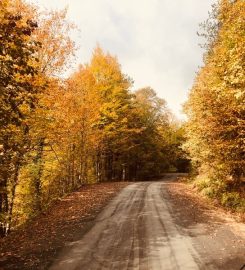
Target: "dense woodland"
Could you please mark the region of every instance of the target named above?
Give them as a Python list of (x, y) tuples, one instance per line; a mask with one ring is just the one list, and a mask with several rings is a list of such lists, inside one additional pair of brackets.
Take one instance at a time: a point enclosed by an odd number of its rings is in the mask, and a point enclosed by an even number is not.
[(90, 62), (82, 65), (67, 79), (62, 78), (69, 65), (77, 47), (69, 36), (74, 27), (66, 18), (66, 10), (59, 11), (43, 12), (37, 7), (23, 1), (3, 0), (0, 4), (0, 86), (1, 90), (0, 101), (0, 157), (1, 161), (0, 172), (0, 235), (6, 235), (13, 228), (25, 222), (47, 208), (51, 202), (84, 184), (106, 181), (142, 180), (157, 177), (164, 171), (185, 170), (188, 162), (184, 157), (180, 146), (183, 141), (183, 130), (177, 123), (169, 110), (165, 101), (157, 96), (154, 90), (148, 87), (132, 92), (133, 80), (123, 73), (116, 57), (106, 53), (99, 47), (94, 50)]
[(70, 36), (75, 26), (66, 19), (66, 10), (56, 11), (42, 11), (37, 7), (21, 0), (1, 0), (0, 5), (0, 179), (0, 235), (5, 236), (13, 228), (17, 227), (43, 211), (55, 200), (85, 184), (107, 181), (144, 180), (158, 178), (163, 172), (176, 171), (188, 171), (190, 158), (198, 189), (208, 196), (218, 198), (223, 204), (245, 210), (242, 192), (242, 179), (244, 175), (244, 136), (245, 110), (244, 105), (245, 67), (245, 27), (244, 16), (245, 4), (243, 0), (232, 1), (222, 0), (214, 8), (203, 28), (206, 41), (205, 65), (199, 70), (185, 107), (188, 120), (184, 126), (179, 124), (169, 110), (165, 101), (157, 96), (151, 86), (133, 91), (133, 80), (122, 72), (118, 59), (96, 46), (89, 62), (79, 66), (75, 72), (64, 80), (64, 74), (69, 68), (76, 50), (76, 46)]
[(185, 111), (189, 120), (186, 125), (185, 129), (187, 138), (184, 148), (189, 152), (192, 162), (193, 168), (198, 175), (195, 182), (196, 186), (204, 194), (212, 198), (218, 199), (224, 206), (228, 206), (236, 209), (245, 212), (244, 182), (245, 164), (245, 1), (241, 0), (234, 1), (222, 0), (213, 6), (213, 10), (206, 22), (202, 24), (200, 35), (205, 37), (206, 42), (204, 46), (206, 50), (204, 57), (204, 65), (199, 71), (189, 95), (189, 98), (185, 105)]

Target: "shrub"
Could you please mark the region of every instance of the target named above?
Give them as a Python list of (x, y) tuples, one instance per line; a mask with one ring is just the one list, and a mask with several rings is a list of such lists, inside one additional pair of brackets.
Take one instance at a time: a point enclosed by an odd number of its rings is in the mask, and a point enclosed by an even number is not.
[(227, 192), (223, 194), (222, 193), (221, 203), (223, 206), (239, 210), (240, 209), (241, 211), (243, 207), (245, 210), (245, 199), (243, 199), (241, 198), (239, 193), (237, 192)]
[(208, 187), (207, 187), (202, 190), (201, 193), (202, 194), (205, 196), (213, 199), (217, 197), (217, 190), (212, 186)]
[(194, 181), (194, 185), (197, 189), (199, 192), (203, 190), (204, 189), (208, 188), (210, 185), (210, 179), (206, 177), (202, 178), (201, 177), (199, 178), (198, 179)]

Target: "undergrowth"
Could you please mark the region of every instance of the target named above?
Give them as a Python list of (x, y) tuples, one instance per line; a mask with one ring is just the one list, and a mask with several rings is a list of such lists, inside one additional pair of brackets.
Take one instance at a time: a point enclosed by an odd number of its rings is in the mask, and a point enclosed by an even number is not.
[(193, 186), (197, 189), (198, 193), (199, 192), (206, 197), (216, 201), (217, 202), (224, 207), (233, 211), (245, 214), (245, 193), (242, 187), (243, 186), (234, 186), (229, 182), (212, 177), (209, 177), (204, 175), (200, 175), (192, 179)]

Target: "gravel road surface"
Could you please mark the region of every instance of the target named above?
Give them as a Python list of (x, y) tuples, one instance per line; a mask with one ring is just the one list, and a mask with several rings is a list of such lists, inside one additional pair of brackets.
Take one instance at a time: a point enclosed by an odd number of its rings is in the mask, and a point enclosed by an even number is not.
[[(106, 270), (113, 269), (118, 270), (131, 269), (150, 270), (201, 269), (205, 269), (239, 270), (245, 262), (245, 241), (240, 234), (240, 230), (245, 228), (240, 224), (237, 232), (234, 231), (225, 220), (220, 229), (220, 236), (215, 238), (210, 237), (210, 233), (203, 224), (194, 224), (187, 228), (181, 226), (176, 220), (177, 210), (179, 218), (180, 209), (176, 209), (171, 202), (169, 195), (165, 186), (170, 181), (175, 181), (174, 177), (167, 177), (161, 181), (133, 183), (122, 190), (120, 194), (109, 203), (100, 214), (95, 221), (95, 225), (79, 241), (68, 243), (51, 266), (49, 270), (96, 270)], [(217, 250), (223, 252), (221, 263), (215, 254), (221, 254)], [(231, 246), (233, 242), (237, 242), (235, 246)], [(203, 245), (208, 246), (206, 250)], [(215, 219), (212, 223), (216, 224)], [(219, 234), (218, 230), (215, 234)]]

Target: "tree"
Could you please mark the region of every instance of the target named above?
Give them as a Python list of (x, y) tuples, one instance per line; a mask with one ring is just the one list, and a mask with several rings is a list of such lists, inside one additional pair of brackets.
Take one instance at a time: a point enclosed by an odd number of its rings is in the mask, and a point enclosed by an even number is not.
[(100, 116), (95, 125), (101, 132), (102, 135), (101, 144), (98, 149), (97, 154), (97, 167), (99, 171), (97, 173), (103, 180), (110, 180), (118, 178), (122, 171), (123, 164), (120, 164), (120, 157), (123, 153), (124, 144), (126, 143), (125, 139), (129, 131), (128, 120), (128, 115), (130, 115), (130, 103), (131, 95), (129, 91), (131, 84), (131, 80), (121, 72), (121, 68), (116, 58), (104, 53), (98, 46), (94, 52), (89, 68), (95, 80), (95, 88), (99, 97), (101, 107), (100, 105), (99, 112)]
[(5, 209), (3, 215), (3, 233), (9, 231), (18, 181), (26, 181), (21, 176), (28, 167), (31, 182), (24, 185), (24, 189), (29, 189), (30, 196), (27, 201), (33, 201), (30, 213), (37, 214), (42, 208), (42, 175), (45, 171), (45, 152), (51, 148), (54, 153), (54, 137), (51, 132), (54, 128), (54, 115), (53, 102), (55, 97), (59, 97), (62, 92), (62, 80), (57, 78), (58, 74), (62, 73), (69, 64), (74, 51), (74, 43), (69, 36), (69, 32), (74, 26), (65, 20), (67, 10), (40, 13), (37, 7), (20, 0), (16, 1), (1, 1), (1, 32), (0, 37), (3, 45), (1, 49), (1, 95), (0, 99), (1, 105), (1, 153), (3, 195), (0, 205)]
[[(54, 11), (41, 13), (32, 5), (31, 10), (36, 10), (36, 14), (39, 26), (35, 33), (36, 40), (42, 43), (42, 45), (37, 52), (37, 56), (39, 60), (39, 75), (42, 80), (43, 90), (38, 97), (38, 107), (30, 120), (32, 123), (32, 127), (31, 131), (33, 148), (37, 150), (34, 156), (32, 169), (34, 172), (32, 182), (34, 187), (30, 190), (34, 195), (34, 211), (36, 214), (41, 211), (42, 207), (41, 199), (42, 187), (42, 175), (45, 169), (45, 156), (44, 154), (45, 146), (54, 150), (56, 141), (53, 135), (50, 131), (55, 129), (54, 125), (55, 117), (53, 107), (54, 99), (60, 100), (59, 96), (63, 93), (62, 88), (63, 80), (59, 76), (63, 75), (66, 70), (70, 65), (75, 49), (75, 45), (73, 41), (70, 37), (70, 31), (76, 27), (66, 19), (67, 9), (59, 11)], [(26, 9), (26, 16), (30, 16), (30, 8), (29, 5)]]
[(164, 171), (168, 170), (171, 163), (168, 154), (168, 148), (169, 146), (166, 135), (171, 133), (172, 131), (170, 124), (170, 113), (166, 105), (166, 101), (157, 97), (156, 93), (151, 87), (148, 87), (137, 90), (135, 93), (134, 104), (134, 119), (133, 123), (134, 127), (138, 132), (132, 137), (133, 142), (133, 146), (130, 152), (130, 156), (129, 160), (131, 161), (130, 168), (130, 174), (133, 179), (143, 179), (157, 177)]
[(218, 25), (217, 33), (211, 47), (206, 55), (204, 67), (201, 68), (190, 93), (189, 98), (185, 106), (185, 110), (189, 118), (186, 129), (187, 131), (187, 142), (184, 147), (189, 151), (192, 160), (202, 173), (205, 167), (205, 173), (219, 185), (221, 182), (235, 186), (241, 184), (241, 178), (244, 173), (244, 146), (245, 108), (244, 104), (245, 92), (245, 86), (244, 61), (245, 57), (244, 48), (245, 43), (244, 26), (244, 1), (235, 1), (221, 0), (217, 8), (216, 17)]
[(36, 103), (36, 96), (38, 92), (38, 85), (35, 84), (38, 71), (37, 64), (36, 53), (40, 44), (33, 39), (32, 35), (37, 26), (35, 22), (30, 20), (26, 20), (20, 15), (11, 12), (11, 1), (5, 0), (0, 2), (0, 39), (1, 43), (0, 54), (0, 87), (1, 91), (0, 98), (0, 147), (1, 145), (0, 154), (1, 161), (0, 182), (0, 234), (3, 235), (7, 233), (11, 217), (12, 203), (9, 205), (7, 188), (10, 182), (14, 182), (13, 183), (10, 195), (14, 198), (16, 179), (21, 165), (23, 161), (23, 156), (26, 152), (28, 148), (29, 142), (28, 138), (29, 128), (26, 122), (27, 117), (34, 110)]

